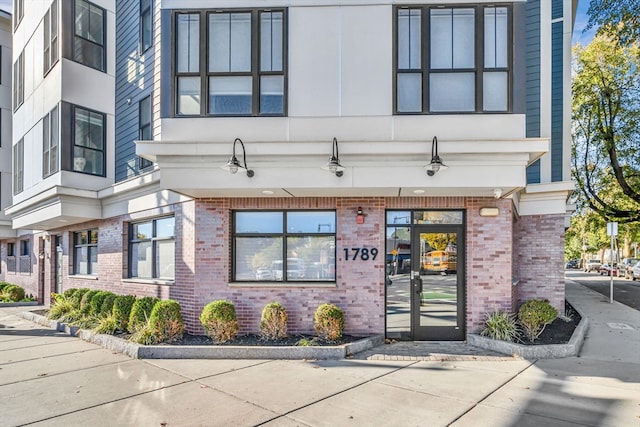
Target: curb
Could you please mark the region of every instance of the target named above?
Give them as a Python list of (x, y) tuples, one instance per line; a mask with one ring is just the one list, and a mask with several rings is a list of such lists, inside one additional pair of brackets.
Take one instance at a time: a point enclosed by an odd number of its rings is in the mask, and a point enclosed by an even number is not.
[(36, 301), (32, 301), (28, 302), (16, 302), (0, 303), (0, 308), (9, 307), (14, 307), (33, 306), (37, 306), (41, 304)]
[(290, 360), (307, 359), (342, 359), (383, 344), (385, 338), (381, 335), (367, 337), (351, 343), (333, 346), (311, 346), (307, 347), (289, 346), (188, 346), (156, 345), (148, 346), (130, 342), (107, 334), (99, 334), (89, 330), (85, 330), (70, 326), (31, 312), (23, 312), (18, 314), (25, 319), (71, 335), (81, 339), (124, 354), (132, 358), (143, 359), (286, 359)]
[(581, 318), (580, 322), (574, 331), (571, 338), (567, 344), (537, 345), (525, 345), (492, 339), (475, 334), (467, 334), (467, 343), (474, 346), (510, 355), (517, 355), (526, 359), (547, 359), (573, 357), (578, 355), (583, 344), (588, 326), (588, 318), (573, 304), (574, 309), (580, 314)]

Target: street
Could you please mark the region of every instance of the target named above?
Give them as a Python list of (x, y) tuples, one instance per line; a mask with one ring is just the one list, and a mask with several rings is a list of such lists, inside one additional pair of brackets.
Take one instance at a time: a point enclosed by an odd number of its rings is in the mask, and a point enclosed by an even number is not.
[[(614, 277), (614, 289), (613, 294), (614, 300), (630, 307), (636, 310), (640, 310), (640, 281), (634, 281), (620, 277)], [(608, 302), (610, 296), (610, 276), (602, 276), (595, 272), (587, 273), (580, 270), (565, 270), (565, 274), (566, 278), (577, 282), (605, 296)]]

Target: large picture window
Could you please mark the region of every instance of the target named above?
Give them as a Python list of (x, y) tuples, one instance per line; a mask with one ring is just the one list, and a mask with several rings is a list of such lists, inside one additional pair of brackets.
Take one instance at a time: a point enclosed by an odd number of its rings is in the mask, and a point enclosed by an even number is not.
[(73, 156), (73, 171), (86, 173), (101, 176), (105, 176), (105, 114), (85, 109), (77, 106), (73, 106), (73, 133), (74, 137)]
[(175, 217), (165, 217), (142, 222), (130, 224), (129, 243), (129, 276), (133, 278), (175, 280)]
[(74, 25), (75, 29), (73, 43), (73, 59), (78, 62), (90, 67), (101, 71), (105, 71), (105, 19), (106, 15), (105, 10), (98, 6), (85, 0), (75, 0), (74, 15)]
[(395, 109), (397, 113), (448, 113), (507, 112), (510, 108), (509, 98), (510, 74), (510, 9), (506, 7), (477, 7), (442, 8), (438, 7), (401, 7), (396, 9), (396, 88)]
[[(271, 115), (281, 116), (285, 114), (286, 38), (286, 14), (284, 10), (243, 10), (239, 11), (217, 11), (193, 13), (179, 13), (175, 15), (176, 38), (174, 48), (175, 55), (176, 99), (176, 115), (250, 116)], [(202, 50), (201, 41), (207, 45)], [(207, 55), (201, 59), (201, 52)]]
[(58, 105), (54, 109), (43, 118), (43, 177), (47, 177), (59, 171), (58, 151), (59, 153), (59, 112)]
[(73, 233), (74, 250), (73, 255), (73, 273), (79, 275), (97, 275), (98, 267), (98, 229), (91, 229)]
[(336, 216), (334, 211), (238, 211), (234, 213), (232, 281), (317, 282), (334, 282), (336, 275)]

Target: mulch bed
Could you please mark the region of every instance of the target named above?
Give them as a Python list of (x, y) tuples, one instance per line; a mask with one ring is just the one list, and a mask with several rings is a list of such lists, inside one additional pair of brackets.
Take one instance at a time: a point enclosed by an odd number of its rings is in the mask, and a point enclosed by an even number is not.
[(258, 335), (253, 334), (239, 335), (234, 339), (221, 344), (214, 344), (212, 340), (207, 336), (199, 335), (184, 334), (182, 339), (168, 343), (158, 344), (161, 345), (214, 345), (239, 346), (295, 346), (302, 340), (306, 340), (314, 346), (333, 346), (350, 343), (363, 338), (348, 335), (344, 335), (341, 339), (333, 341), (324, 340), (320, 338), (310, 335), (293, 335), (285, 338), (273, 340), (264, 339)]
[[(550, 324), (546, 326), (540, 337), (533, 342), (529, 342), (526, 338), (522, 337), (520, 343), (526, 345), (537, 345), (560, 344), (564, 344), (568, 343), (575, 329), (580, 322), (581, 318), (580, 314), (567, 302), (565, 300), (565, 318), (561, 318), (559, 317)], [(568, 316), (569, 321), (566, 320)]]

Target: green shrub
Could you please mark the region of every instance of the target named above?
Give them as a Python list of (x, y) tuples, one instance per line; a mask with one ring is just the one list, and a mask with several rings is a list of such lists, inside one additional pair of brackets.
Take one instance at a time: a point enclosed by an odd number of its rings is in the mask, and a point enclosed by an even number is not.
[(52, 294), (51, 306), (47, 315), (48, 319), (61, 319), (65, 315), (73, 310), (74, 308), (70, 298), (64, 296), (64, 294)]
[(0, 282), (0, 294), (4, 289), (6, 287), (12, 285), (12, 284), (7, 282), (1, 281)]
[(485, 328), (481, 333), (482, 336), (488, 336), (489, 338), (511, 342), (516, 341), (519, 335), (519, 330), (515, 314), (504, 311), (494, 310), (493, 312), (487, 313), (485, 320)]
[(204, 307), (200, 316), (200, 321), (208, 336), (216, 343), (221, 343), (234, 339), (239, 329), (236, 314), (235, 307), (232, 302), (224, 300), (218, 300), (211, 302)]
[(129, 332), (134, 333), (146, 324), (149, 319), (152, 309), (159, 299), (151, 297), (143, 297), (135, 300), (132, 306), (128, 322), (127, 328)]
[(89, 289), (87, 288), (81, 288), (79, 289), (78, 289), (73, 293), (71, 297), (71, 301), (74, 307), (74, 309), (80, 309), (82, 299), (85, 293), (89, 291)]
[(119, 330), (117, 321), (113, 313), (108, 315), (100, 318), (97, 325), (93, 330), (97, 333), (113, 335), (118, 330)]
[(2, 299), (11, 302), (17, 302), (23, 300), (25, 297), (25, 290), (21, 287), (17, 285), (10, 284), (3, 288), (0, 295), (0, 299)]
[(67, 298), (69, 298), (79, 289), (75, 288), (68, 288), (70, 289), (66, 289), (63, 293), (63, 296)]
[(556, 309), (549, 304), (549, 302), (541, 300), (530, 300), (522, 305), (518, 313), (518, 319), (528, 339), (532, 342), (540, 336), (544, 329), (544, 327), (554, 321), (557, 317), (558, 313)]
[(153, 331), (156, 337), (157, 342), (170, 342), (181, 338), (185, 328), (181, 311), (181, 307), (177, 301), (169, 299), (158, 301), (154, 306), (151, 312), (149, 322), (149, 326)]
[(117, 295), (111, 292), (106, 292), (106, 295), (100, 308), (99, 315), (101, 317), (106, 317), (111, 315), (114, 303), (117, 296)]
[(113, 304), (112, 313), (114, 316), (117, 323), (117, 329), (123, 331), (129, 330), (127, 329), (128, 323), (132, 307), (136, 299), (136, 297), (132, 295), (118, 295), (115, 299)]
[(333, 341), (341, 338), (344, 330), (344, 314), (340, 308), (333, 304), (321, 304), (316, 310), (314, 314), (314, 328), (319, 337), (328, 340)]
[(129, 340), (136, 343), (144, 345), (151, 345), (155, 344), (159, 342), (158, 337), (154, 330), (150, 325), (150, 321), (148, 319), (144, 324), (140, 325), (138, 329), (132, 334)]
[(84, 293), (81, 299), (79, 308), (84, 315), (89, 315), (91, 308), (91, 299), (92, 301), (94, 295), (100, 291), (97, 290), (88, 290), (88, 291)]
[(99, 290), (99, 291), (94, 294), (91, 298), (89, 312), (90, 315), (97, 316), (100, 314), (102, 305), (105, 299), (109, 292)]
[(263, 308), (261, 316), (260, 327), (260, 333), (263, 338), (268, 339), (276, 339), (285, 338), (287, 335), (287, 324), (288, 316), (284, 307), (278, 302), (270, 302)]

